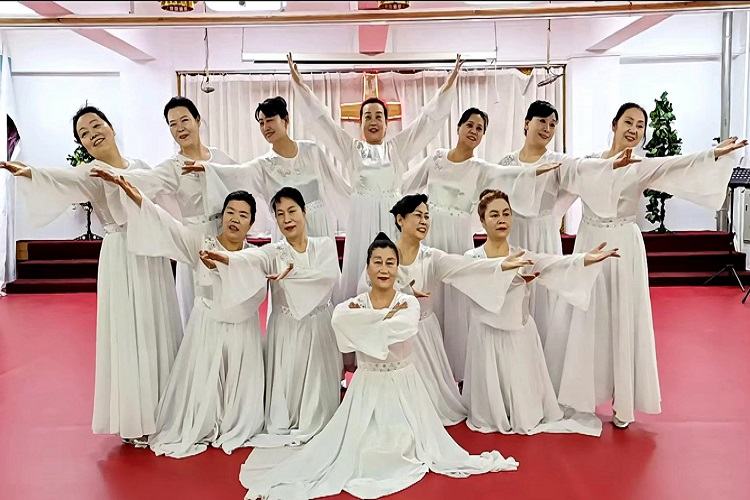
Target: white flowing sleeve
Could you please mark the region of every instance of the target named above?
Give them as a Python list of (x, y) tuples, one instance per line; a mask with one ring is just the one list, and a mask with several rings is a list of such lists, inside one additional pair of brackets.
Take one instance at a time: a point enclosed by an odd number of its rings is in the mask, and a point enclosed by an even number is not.
[(617, 208), (621, 193), (625, 186), (621, 181), (622, 177), (613, 167), (614, 159), (587, 158), (578, 158), (564, 155), (560, 158), (561, 164), (557, 176), (561, 193), (554, 209), (556, 215), (563, 216), (578, 196), (597, 215), (604, 218), (612, 218), (617, 217)]
[[(535, 216), (539, 211), (534, 209), (535, 200), (542, 198), (536, 192), (538, 185), (540, 190), (544, 190), (545, 183), (537, 183), (536, 169), (517, 166), (505, 166), (483, 162), (479, 165), (482, 170), (479, 177), (478, 188), (479, 192), (486, 188), (498, 189), (508, 194), (514, 213), (529, 217)], [(552, 171), (541, 175), (542, 177), (555, 174)]]
[(301, 100), (314, 124), (311, 128), (314, 134), (342, 165), (346, 177), (351, 178), (353, 169), (352, 160), (356, 152), (356, 140), (351, 136), (338, 124), (334, 120), (329, 111), (310, 89), (299, 85), (293, 82), (293, 87), (297, 95)]
[(502, 261), (495, 259), (479, 259), (447, 253), (431, 247), (430, 252), (430, 271), (439, 280), (456, 288), (479, 306), (491, 312), (499, 312), (502, 308), (508, 290), (517, 274), (517, 270), (503, 271), (501, 265)]
[[(311, 265), (314, 258), (314, 267), (305, 269), (294, 268), (286, 277), (277, 282), (286, 296), (288, 306), (293, 317), (298, 320), (308, 315), (315, 308), (325, 304), (330, 300), (334, 287), (339, 280), (341, 275), (335, 241), (331, 238), (316, 238), (315, 254), (311, 256)], [(313, 239), (309, 239), (308, 246), (312, 243)]]
[(399, 153), (400, 158), (406, 163), (424, 149), (439, 133), (450, 114), (451, 108), (457, 95), (456, 85), (444, 92), (441, 91), (426, 104), (417, 119), (408, 126), (400, 131), (396, 136), (388, 141)]
[(316, 161), (318, 167), (318, 171), (322, 181), (321, 184), (326, 205), (328, 205), (336, 218), (343, 227), (347, 223), (348, 217), (351, 193), (351, 188), (341, 174), (328, 159), (320, 147), (313, 143), (314, 150), (313, 155)]
[(73, 168), (59, 169), (31, 168), (32, 178), (18, 177), (17, 187), (25, 201), (32, 226), (42, 227), (52, 222), (67, 210), (72, 204), (90, 202), (95, 203), (102, 200), (105, 196), (101, 180), (90, 176), (91, 164)]
[[(179, 174), (180, 168), (180, 164), (178, 160), (173, 157), (161, 163), (152, 169), (128, 169), (121, 174), (124, 178), (133, 184), (140, 191), (142, 195), (153, 201), (156, 196), (160, 194), (173, 194), (178, 191), (180, 183)], [(119, 187), (115, 186), (126, 198), (128, 197)]]
[(403, 175), (402, 192), (404, 195), (425, 193), (427, 188), (429, 177), (430, 166), (434, 164), (435, 160), (433, 156), (427, 156), (415, 167), (411, 168)]
[(589, 305), (591, 292), (595, 281), (602, 270), (602, 266), (598, 264), (584, 266), (585, 253), (581, 253), (564, 256), (530, 252), (524, 254), (525, 259), (531, 259), (534, 263), (529, 272), (539, 272), (540, 274), (533, 282), (554, 292), (565, 301), (578, 308), (587, 309)]
[(221, 292), (221, 304), (223, 308), (229, 308), (237, 306), (250, 299), (267, 286), (267, 275), (273, 272), (275, 257), (278, 250), (274, 245), (267, 244), (262, 247), (251, 247), (235, 252), (227, 252), (229, 259), (229, 265), (218, 263), (217, 268), (222, 283)]
[(163, 257), (173, 259), (193, 266), (197, 265), (200, 259), (199, 253), (203, 243), (203, 237), (195, 231), (189, 229), (175, 219), (163, 209), (144, 197), (140, 208), (132, 200), (126, 205), (128, 222), (127, 236), (128, 240), (128, 250), (138, 255), (153, 257)]
[(349, 308), (349, 303), (358, 301), (358, 297), (349, 300), (337, 305), (333, 312), (332, 323), (339, 349), (342, 353), (359, 352), (376, 359), (385, 360), (389, 353), (389, 345), (405, 341), (417, 334), (420, 314), (420, 308), (417, 299), (412, 296), (399, 294), (397, 300), (406, 302), (408, 308), (397, 311), (391, 318), (385, 319), (390, 309), (381, 309), (377, 310), (363, 307), (353, 309)]
[(208, 213), (220, 213), (227, 195), (231, 192), (239, 190), (245, 190), (264, 201), (268, 201), (268, 195), (264, 181), (262, 167), (259, 161), (256, 159), (239, 165), (230, 165), (211, 163), (202, 163), (205, 170), (205, 185), (204, 202)]
[(728, 185), (733, 169), (737, 164), (737, 151), (715, 160), (713, 148), (696, 154), (659, 158), (643, 158), (642, 162), (628, 167), (637, 169), (641, 190), (650, 189), (666, 192), (672, 195), (703, 206), (717, 210), (722, 206), (726, 195)]

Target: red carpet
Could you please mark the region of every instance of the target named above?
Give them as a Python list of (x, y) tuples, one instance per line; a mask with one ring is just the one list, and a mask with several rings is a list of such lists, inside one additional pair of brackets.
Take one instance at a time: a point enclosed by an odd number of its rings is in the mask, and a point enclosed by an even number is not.
[[(638, 421), (625, 431), (617, 431), (606, 421), (601, 439), (572, 435), (511, 436), (474, 434), (462, 424), (449, 430), (456, 440), (473, 453), (495, 448), (520, 460), (520, 470), (457, 480), (430, 474), (417, 485), (389, 498), (400, 499), (546, 499), (636, 500), (750, 499), (750, 432), (746, 423), (750, 412), (750, 337), (747, 324), (750, 304), (743, 306), (738, 288), (707, 288), (652, 288), (664, 414), (653, 416), (637, 415)], [(230, 456), (213, 449), (197, 457), (181, 460), (156, 457), (149, 451), (121, 445), (118, 437), (93, 435), (90, 427), (93, 395), (95, 303), (94, 294), (67, 295), (22, 295), (0, 298), (0, 499), (7, 500), (241, 499), (245, 493), (238, 480), (239, 469), (250, 451), (244, 449)], [(604, 420), (612, 414), (610, 408), (600, 408)]]

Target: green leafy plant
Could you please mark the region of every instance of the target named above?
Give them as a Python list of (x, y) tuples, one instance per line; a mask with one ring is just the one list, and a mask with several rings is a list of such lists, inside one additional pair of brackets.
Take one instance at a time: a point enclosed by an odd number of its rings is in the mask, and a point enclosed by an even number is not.
[(68, 155), (67, 159), (71, 166), (75, 167), (82, 164), (87, 164), (94, 160), (94, 159), (82, 145), (79, 145), (76, 149), (72, 155)]
[[(650, 140), (645, 147), (647, 157), (661, 157), (672, 156), (681, 154), (682, 141), (677, 135), (676, 131), (672, 129), (672, 123), (675, 119), (672, 105), (667, 98), (668, 93), (664, 91), (659, 99), (655, 99), (656, 108), (650, 113), (650, 125), (654, 130)], [(672, 197), (670, 194), (650, 189), (646, 189), (643, 195), (649, 200), (646, 209), (646, 219), (653, 224), (660, 224), (652, 233), (671, 233), (664, 224), (666, 214), (665, 205), (666, 200)]]

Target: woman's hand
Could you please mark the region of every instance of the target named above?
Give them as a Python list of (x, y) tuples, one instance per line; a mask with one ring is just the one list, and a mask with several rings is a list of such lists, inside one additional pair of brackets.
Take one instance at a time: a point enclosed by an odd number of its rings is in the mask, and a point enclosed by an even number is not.
[(587, 266), (600, 262), (607, 259), (611, 257), (618, 258), (621, 256), (618, 253), (619, 248), (615, 248), (610, 250), (604, 250), (607, 242), (603, 242), (595, 248), (585, 254), (584, 261), (584, 265)]
[(560, 162), (554, 162), (556, 163), (551, 163), (545, 164), (541, 166), (536, 169), (536, 176), (538, 176), (560, 168), (561, 164)]
[(191, 173), (200, 172), (205, 172), (205, 166), (198, 164), (197, 165), (195, 161), (189, 160), (184, 162), (182, 169), (182, 175), (186, 175)]
[(714, 150), (715, 160), (734, 151), (746, 147), (748, 143), (747, 139), (737, 142), (738, 138), (734, 136), (720, 143)]
[(384, 318), (384, 320), (392, 318), (399, 310), (404, 310), (408, 308), (408, 306), (406, 302), (399, 302), (393, 308), (392, 307), (388, 313)]
[(216, 269), (217, 267), (216, 263), (218, 262), (228, 266), (229, 262), (229, 256), (223, 253), (210, 250), (203, 250), (199, 252), (199, 254), (201, 260), (206, 267), (210, 269)]
[(10, 161), (8, 162), (4, 161), (0, 163), (0, 168), (4, 169), (9, 171), (13, 176), (26, 177), (30, 179), (32, 177), (30, 168), (24, 164), (20, 162)]
[(294, 263), (290, 263), (286, 270), (283, 272), (279, 274), (272, 274), (266, 275), (266, 278), (270, 281), (278, 281), (283, 279), (292, 271), (294, 267)]
[(457, 54), (454, 68), (446, 81), (441, 88), (441, 93), (447, 92), (450, 88), (454, 86), (459, 75), (462, 66), (464, 62), (461, 58), (461, 54)]
[(633, 157), (633, 148), (627, 148), (615, 158), (613, 165), (613, 169), (622, 168), (632, 164), (641, 162), (641, 160)]
[(526, 259), (522, 259), (522, 257), (526, 252), (522, 250), (511, 254), (505, 258), (501, 265), (501, 270), (506, 271), (517, 269), (528, 266), (533, 265), (533, 261)]
[(415, 297), (419, 299), (420, 298), (428, 298), (432, 295), (431, 294), (430, 292), (421, 292), (417, 290), (414, 288), (415, 280), (411, 280), (409, 284), (410, 287)]

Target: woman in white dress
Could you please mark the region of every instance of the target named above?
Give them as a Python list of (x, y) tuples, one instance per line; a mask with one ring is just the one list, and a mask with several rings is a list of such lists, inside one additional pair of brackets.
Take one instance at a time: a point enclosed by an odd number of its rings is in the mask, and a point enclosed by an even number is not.
[[(559, 118), (557, 110), (547, 101), (535, 101), (528, 108), (524, 124), (525, 143), (522, 148), (503, 157), (499, 163), (504, 166), (519, 166), (530, 169), (536, 169), (545, 164), (560, 163), (560, 167), (550, 174), (534, 178), (536, 185), (530, 193), (531, 199), (525, 201), (515, 217), (515, 229), (509, 238), (511, 245), (535, 252), (562, 255), (561, 228), (562, 218), (577, 196), (601, 213), (613, 214), (616, 210), (617, 188), (613, 178), (615, 170), (631, 163), (630, 153), (611, 158), (610, 162), (596, 162), (546, 150), (554, 136)], [(534, 317), (543, 345), (545, 341), (555, 302), (555, 294), (547, 288), (538, 289), (533, 282), (530, 286), (530, 313)], [(516, 198), (511, 195), (511, 201), (517, 206)]]
[(103, 181), (91, 173), (93, 168), (117, 173), (150, 168), (144, 161), (122, 157), (115, 142), (115, 133), (105, 114), (93, 106), (85, 106), (78, 111), (73, 119), (74, 137), (96, 160), (89, 164), (72, 169), (46, 169), (30, 167), (17, 163), (0, 163), (0, 168), (5, 168), (22, 180), (17, 184), (27, 202), (27, 208), (34, 224), (40, 226), (50, 223), (73, 204), (90, 201), (105, 233), (98, 265), (95, 393), (92, 429), (95, 434), (117, 434), (126, 442), (146, 447), (146, 437), (155, 431), (155, 414), (160, 395), (164, 389), (182, 337), (182, 332), (173, 277), (168, 259), (138, 256), (127, 250), (127, 226), (116, 223), (112, 214), (115, 209), (125, 210), (114, 190), (106, 190)]
[(156, 432), (149, 437), (149, 446), (156, 455), (182, 458), (202, 453), (210, 445), (228, 453), (247, 444), (250, 438), (262, 430), (264, 419), (264, 371), (262, 339), (257, 311), (267, 292), (263, 276), (259, 280), (256, 294), (235, 307), (223, 308), (219, 300), (221, 296), (221, 282), (218, 275), (215, 264), (207, 260), (207, 266), (201, 263), (201, 252), (207, 250), (239, 251), (247, 246), (246, 236), (255, 220), (256, 204), (252, 195), (244, 191), (231, 192), (226, 198), (222, 212), (222, 229), (216, 237), (204, 237), (182, 224), (146, 198), (121, 176), (115, 180), (133, 202), (128, 207), (129, 249), (139, 255), (171, 258), (189, 265), (194, 269), (196, 297), (194, 308), (165, 390), (159, 402), (157, 413)]
[[(615, 170), (615, 184), (619, 192), (615, 214), (602, 214), (583, 199), (583, 219), (576, 238), (574, 251), (578, 252), (601, 241), (607, 241), (621, 250), (624, 258), (605, 262), (601, 274), (594, 285), (590, 307), (585, 311), (560, 304), (555, 312), (544, 349), (551, 377), (560, 403), (583, 411), (594, 412), (596, 405), (613, 400), (613, 424), (620, 429), (634, 421), (634, 410), (655, 414), (660, 412), (660, 396), (645, 249), (641, 232), (636, 222), (639, 201), (645, 188), (659, 190), (715, 210), (721, 207), (736, 159), (732, 152), (746, 146), (747, 142), (731, 138), (716, 147), (696, 154), (662, 158), (643, 158), (639, 165)], [(647, 116), (642, 107), (629, 103), (621, 107), (612, 123), (615, 138), (609, 151), (602, 154), (601, 158), (611, 158), (638, 145), (644, 137)]]
[(257, 248), (249, 248), (228, 254), (214, 251), (204, 252), (204, 257), (222, 263), (217, 267), (222, 284), (222, 307), (233, 307), (253, 296), (266, 277), (270, 280), (273, 300), (266, 336), (266, 356), (265, 431), (251, 439), (249, 445), (256, 447), (275, 447), (302, 444), (322, 430), (340, 403), (340, 383), (343, 365), (331, 326), (331, 295), (340, 275), (335, 241), (327, 237), (308, 237), (305, 230), (305, 202), (300, 192), (292, 187), (285, 187), (272, 197), (271, 204), (284, 240)]
[[(426, 192), (430, 200), (429, 208), (433, 226), (425, 241), (430, 246), (447, 252), (461, 255), (474, 247), (475, 220), (474, 211), (481, 190), (489, 186), (506, 191), (517, 206), (517, 211), (523, 214), (532, 215), (533, 192), (538, 186), (543, 190), (543, 184), (536, 181), (535, 177), (558, 167), (559, 163), (537, 166), (536, 171), (518, 166), (499, 166), (474, 156), (474, 151), (481, 143), (488, 127), (488, 115), (478, 108), (469, 108), (462, 113), (457, 126), (458, 143), (452, 150), (438, 149), (405, 175), (403, 193), (408, 194)], [(439, 287), (432, 291), (434, 300), (440, 305), (435, 311), (444, 333), (445, 348), (456, 380), (463, 380), (468, 324), (464, 309), (468, 306), (462, 295), (449, 287)]]
[(303, 447), (274, 454), (266, 450), (253, 450), (240, 471), (240, 480), (248, 490), (246, 499), (285, 500), (303, 500), (333, 495), (344, 491), (358, 498), (368, 499), (379, 498), (403, 490), (419, 481), (429, 471), (459, 478), (481, 473), (516, 470), (519, 464), (511, 457), (506, 459), (497, 451), (484, 452), (480, 455), (470, 455), (456, 443), (445, 430), (434, 410), (415, 363), (414, 338), (418, 333), (420, 311), (418, 299), (394, 290), (399, 264), (398, 250), (385, 234), (380, 234), (367, 251), (366, 268), (373, 289), (336, 306), (332, 320), (338, 345), (342, 352), (356, 352), (359, 366), (340, 407), (324, 430)]
[[(419, 332), (415, 340), (415, 363), (438, 415), (444, 425), (455, 425), (466, 419), (467, 411), (462, 401), (444, 348), (442, 331), (435, 314), (435, 307), (432, 292), (444, 283), (455, 286), (458, 291), (471, 297), (494, 312), (499, 313), (501, 303), (486, 298), (504, 295), (511, 282), (512, 275), (504, 272), (495, 262), (486, 261), (480, 262), (423, 245), (422, 241), (428, 236), (432, 226), (428, 206), (428, 197), (422, 193), (403, 197), (391, 210), (400, 234), (397, 246), (399, 253), (399, 287), (402, 292), (415, 294), (420, 300), (420, 313)], [(369, 285), (364, 276), (360, 283), (360, 290), (366, 290)]]
[(528, 283), (534, 281), (540, 286), (556, 290), (559, 298), (585, 310), (588, 305), (590, 290), (601, 266), (588, 267), (611, 257), (619, 257), (616, 249), (606, 251), (603, 244), (584, 254), (561, 256), (529, 252), (510, 245), (507, 239), (513, 228), (514, 216), (507, 193), (489, 189), (481, 194), (477, 212), (487, 235), (487, 243), (465, 253), (468, 257), (481, 260), (500, 261), (506, 259), (523, 258), (526, 265), (509, 290), (499, 314), (491, 314), (472, 304), (468, 312), (470, 327), (466, 375), (462, 394), (469, 409), (468, 427), (475, 431), (526, 434), (535, 434), (541, 432), (575, 432), (596, 436), (601, 434), (601, 421), (593, 415), (570, 412), (565, 417), (558, 403), (545, 362), (543, 350), (534, 320), (528, 313)]
[(407, 170), (409, 161), (419, 154), (438, 134), (449, 114), (456, 95), (455, 86), (462, 62), (458, 56), (453, 71), (435, 97), (427, 103), (417, 119), (392, 138), (385, 139), (388, 124), (387, 105), (377, 98), (366, 99), (360, 107), (361, 128), (364, 141), (352, 137), (333, 119), (329, 111), (304, 82), (290, 54), (288, 58), (295, 92), (307, 110), (312, 124), (312, 131), (329, 152), (341, 163), (353, 191), (348, 217), (342, 273), (342, 297), (356, 296), (357, 284), (365, 266), (362, 256), (374, 235), (383, 232), (396, 239), (389, 210), (400, 199), (403, 177)]
[[(220, 228), (222, 202), (229, 191), (223, 190), (208, 195), (205, 177), (197, 172), (182, 176), (182, 168), (185, 161), (204, 160), (219, 164), (232, 164), (237, 163), (222, 151), (203, 145), (200, 137), (201, 117), (195, 104), (188, 98), (179, 96), (171, 98), (165, 106), (163, 114), (173, 138), (179, 147), (179, 152), (161, 163), (152, 169), (124, 173), (124, 177), (135, 185), (145, 196), (159, 204), (197, 234), (208, 237), (216, 237)], [(191, 265), (178, 261), (176, 267), (176, 278), (177, 294), (183, 326), (186, 328), (194, 302), (194, 282)], [(130, 202), (124, 200), (122, 204), (126, 206)]]
[[(315, 237), (335, 237), (338, 219), (346, 219), (350, 194), (350, 188), (340, 173), (329, 160), (317, 144), (311, 141), (293, 140), (287, 135), (290, 119), (286, 101), (281, 96), (265, 100), (256, 107), (255, 116), (264, 137), (271, 147), (269, 152), (249, 162), (236, 166), (226, 166), (209, 163), (187, 167), (186, 171), (199, 171), (205, 169), (209, 192), (242, 189), (255, 193), (266, 203), (283, 187), (290, 186), (299, 190), (306, 202), (307, 222), (307, 235)], [(277, 227), (272, 232), (272, 242), (279, 241), (282, 237)]]

